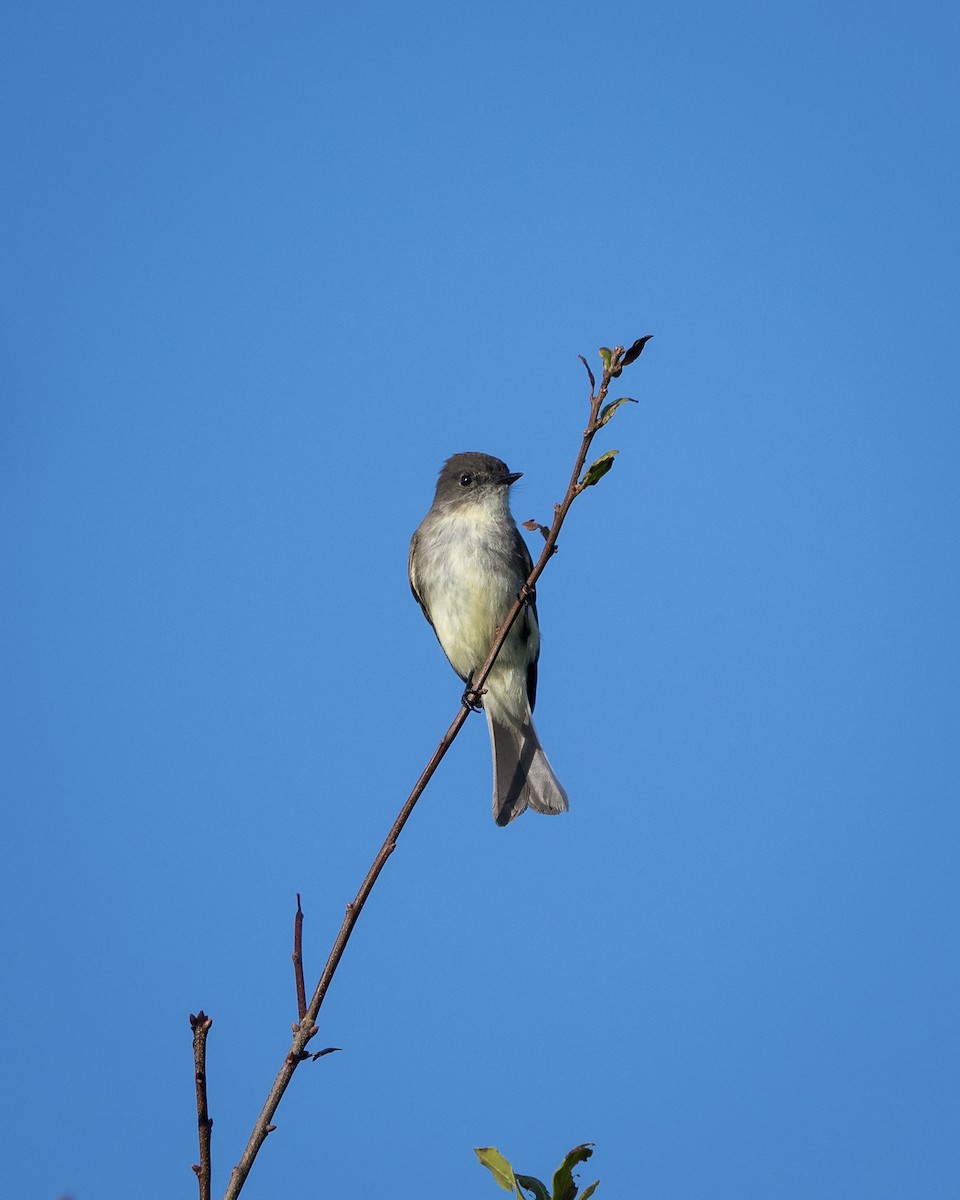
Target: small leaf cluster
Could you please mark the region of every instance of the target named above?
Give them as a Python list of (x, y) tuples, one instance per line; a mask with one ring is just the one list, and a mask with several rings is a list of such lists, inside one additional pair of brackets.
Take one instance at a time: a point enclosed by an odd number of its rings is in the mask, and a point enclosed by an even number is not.
[[(553, 1176), (551, 1192), (541, 1180), (534, 1177), (516, 1173), (509, 1162), (500, 1151), (492, 1147), (475, 1148), (475, 1152), (480, 1162), (490, 1170), (500, 1187), (515, 1194), (516, 1200), (528, 1200), (525, 1191), (536, 1200), (574, 1200), (578, 1195), (578, 1187), (573, 1177), (573, 1168), (590, 1158), (593, 1153), (593, 1143), (584, 1143), (569, 1151)], [(599, 1185), (598, 1179), (580, 1194), (580, 1200), (586, 1200), (593, 1195)]]
[[(604, 368), (598, 400), (609, 385), (610, 380), (620, 377), (623, 368), (634, 362), (640, 355), (652, 335), (647, 335), (638, 339), (628, 348), (620, 346), (614, 348), (600, 347), (599, 354)], [(579, 482), (580, 489), (595, 485), (613, 466), (613, 460), (618, 451), (614, 450), (603, 454), (588, 467)], [(598, 430), (607, 424), (616, 413), (619, 407), (628, 402), (637, 403), (632, 397), (621, 397), (604, 405), (597, 415), (593, 430)], [(594, 378), (587, 365), (588, 373), (593, 386)]]
[(613, 349), (601, 347), (599, 353), (604, 366), (604, 370), (613, 378), (618, 378), (624, 367), (629, 365), (637, 359), (652, 335), (647, 335), (638, 339), (627, 349), (620, 347)]

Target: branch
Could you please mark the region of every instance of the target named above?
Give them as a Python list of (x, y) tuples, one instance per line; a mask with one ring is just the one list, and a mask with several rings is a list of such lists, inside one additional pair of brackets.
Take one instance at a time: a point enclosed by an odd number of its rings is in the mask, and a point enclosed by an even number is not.
[[(390, 828), (353, 901), (347, 905), (344, 919), (308, 1007), (293, 1028), (293, 1042), (273, 1084), (238, 1164), (234, 1168), (223, 1200), (236, 1200), (267, 1135), (275, 1128), (271, 1121), (298, 1064), (311, 1056), (305, 1048), (318, 1031), (317, 1021), (323, 1001), (366, 901), (420, 797), (472, 710), (463, 703)], [(611, 461), (591, 478), (601, 459), (580, 479), (590, 446), (597, 432), (612, 417), (612, 411), (600, 413), (612, 379), (619, 377), (623, 368), (638, 357), (648, 338), (641, 338), (626, 350), (622, 347), (601, 350), (604, 369), (599, 390), (587, 365), (591, 385), (590, 414), (564, 500), (555, 506), (555, 514), (541, 554), (499, 630), (486, 661), (473, 678), (464, 699), (481, 699), (483, 685), (520, 611), (534, 593), (535, 586), (555, 551), (560, 530), (574, 500), (610, 467), (613, 455), (601, 456)]]
[(303, 916), (300, 900), (300, 894), (297, 893), (297, 910), (295, 919), (294, 948), (292, 959), (294, 966), (298, 1008), (298, 1018), (302, 1021), (306, 1011), (305, 986), (302, 959), (302, 938)]
[(200, 1164), (192, 1167), (198, 1178), (200, 1200), (210, 1200), (211, 1192), (211, 1133), (213, 1121), (208, 1115), (206, 1085), (205, 1051), (207, 1035), (212, 1025), (212, 1020), (202, 1010), (195, 1016), (190, 1014), (190, 1023), (193, 1030), (193, 1037), (200, 1157)]

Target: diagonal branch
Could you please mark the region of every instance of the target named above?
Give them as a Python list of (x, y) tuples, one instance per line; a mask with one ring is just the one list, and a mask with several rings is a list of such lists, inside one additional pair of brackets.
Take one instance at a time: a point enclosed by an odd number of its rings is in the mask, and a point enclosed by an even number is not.
[[(417, 802), (472, 710), (464, 704), (459, 709), (396, 818), (352, 902), (348, 904), (342, 924), (310, 1002), (295, 1028), (292, 1044), (272, 1086), (239, 1162), (233, 1169), (224, 1200), (236, 1200), (264, 1141), (273, 1128), (272, 1119), (297, 1066), (311, 1056), (306, 1050), (307, 1043), (318, 1033), (317, 1019), (326, 994), (365, 903)], [(643, 337), (627, 350), (620, 346), (602, 353), (605, 367), (598, 390), (588, 365), (587, 370), (591, 385), (589, 418), (564, 499), (555, 506), (554, 517), (541, 554), (499, 630), (486, 661), (473, 678), (467, 696), (479, 699), (486, 679), (514, 623), (555, 551), (560, 530), (575, 499), (595, 480), (585, 481), (581, 476), (592, 441), (606, 421), (600, 414), (611, 380), (618, 377), (623, 367), (636, 359), (647, 339)]]

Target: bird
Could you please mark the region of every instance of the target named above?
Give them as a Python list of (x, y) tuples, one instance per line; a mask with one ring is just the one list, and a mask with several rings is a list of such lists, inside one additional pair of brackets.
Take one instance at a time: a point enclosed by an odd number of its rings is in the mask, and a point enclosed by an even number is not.
[[(473, 678), (488, 656), (496, 634), (532, 570), (532, 558), (509, 510), (509, 489), (521, 476), (498, 458), (480, 452), (463, 452), (451, 456), (440, 469), (433, 504), (411, 539), (408, 566), (411, 589), (453, 669), (467, 685), (463, 700), (467, 704)], [(536, 699), (540, 633), (536, 604), (530, 597), (519, 614), (485, 682), (481, 700), (490, 735), (493, 763), (493, 817), (498, 826), (506, 826), (528, 807), (545, 815), (568, 811), (569, 801), (541, 746), (531, 717)]]

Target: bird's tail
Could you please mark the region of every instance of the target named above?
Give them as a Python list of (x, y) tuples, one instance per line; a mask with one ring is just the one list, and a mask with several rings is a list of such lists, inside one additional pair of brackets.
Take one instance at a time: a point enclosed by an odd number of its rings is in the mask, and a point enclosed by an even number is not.
[(569, 807), (568, 797), (555, 775), (541, 747), (529, 713), (522, 722), (492, 716), (488, 706), (487, 715), (493, 758), (493, 814), (496, 825), (505, 826), (528, 807), (542, 813), (553, 814), (567, 811)]

